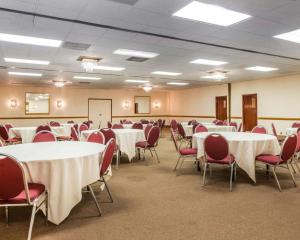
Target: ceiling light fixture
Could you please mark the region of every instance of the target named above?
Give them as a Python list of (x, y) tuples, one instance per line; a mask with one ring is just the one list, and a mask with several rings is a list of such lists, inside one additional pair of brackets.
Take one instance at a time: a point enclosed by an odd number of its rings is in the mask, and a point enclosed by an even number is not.
[(43, 75), (40, 73), (23, 72), (8, 72), (9, 75), (24, 76), (40, 77)]
[(274, 71), (278, 70), (278, 68), (267, 67), (261, 66), (255, 66), (253, 67), (248, 67), (244, 69), (248, 70), (255, 71), (267, 72)]
[(103, 78), (97, 77), (83, 76), (73, 76), (73, 79), (77, 79), (88, 80), (100, 80)]
[(193, 64), (207, 65), (218, 66), (223, 65), (228, 63), (229, 62), (220, 61), (205, 59), (197, 59), (189, 62)]
[(139, 51), (127, 49), (118, 49), (114, 51), (113, 54), (123, 55), (128, 56), (138, 57), (147, 58), (153, 58), (158, 56), (159, 55), (158, 53), (150, 52)]
[(173, 72), (161, 71), (153, 71), (155, 72), (152, 72), (152, 74), (159, 75), (176, 76), (182, 75), (182, 73)]
[(122, 67), (120, 67), (106, 66), (98, 65), (93, 68), (99, 70), (112, 71), (122, 71), (126, 69)]
[(201, 78), (206, 79), (212, 79), (217, 81), (221, 81), (225, 79), (227, 79), (227, 76), (226, 78), (225, 73), (228, 73), (224, 71), (214, 71), (212, 72), (207, 72), (211, 75), (202, 76)]
[(16, 35), (10, 34), (0, 33), (0, 41), (3, 41), (17, 43), (25, 44), (42, 46), (53, 47), (60, 47), (62, 43), (62, 41), (61, 40), (57, 40), (42, 38), (33, 37), (20, 35)]
[(223, 26), (228, 26), (238, 22), (242, 21), (251, 17), (251, 16), (246, 14), (234, 11), (215, 5), (203, 3), (196, 1), (192, 2), (173, 14), (173, 16), (175, 16), (187, 19), (199, 21)]
[(43, 65), (49, 65), (50, 62), (49, 61), (35, 60), (26, 59), (10, 58), (4, 58), (4, 60), (5, 62), (18, 63), (32, 64)]
[(149, 81), (147, 80), (142, 80), (128, 79), (129, 80), (125, 80), (125, 82), (134, 83), (149, 83)]
[(169, 82), (166, 84), (171, 85), (175, 85), (182, 86), (189, 85), (189, 83), (179, 82)]
[(300, 29), (299, 29), (285, 33), (274, 36), (274, 38), (276, 38), (289, 41), (297, 43), (300, 43)]

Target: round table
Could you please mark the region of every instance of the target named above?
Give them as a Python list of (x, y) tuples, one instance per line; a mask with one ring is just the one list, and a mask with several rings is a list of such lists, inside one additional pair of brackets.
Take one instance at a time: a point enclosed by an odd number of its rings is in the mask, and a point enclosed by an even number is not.
[(55, 224), (60, 224), (69, 214), (73, 207), (81, 201), (82, 195), (82, 188), (97, 181), (99, 178), (101, 155), (104, 150), (105, 145), (95, 143), (68, 141), (54, 142), (30, 143), (0, 147), (0, 153), (11, 155), (24, 164), (24, 168), (28, 183), (29, 182), (41, 183), (44, 184), (49, 195), (49, 221)]
[(286, 135), (288, 136), (293, 134), (297, 134), (297, 132), (299, 128), (286, 128)]
[[(135, 155), (135, 146), (137, 142), (146, 140), (145, 137), (144, 131), (139, 129), (129, 129), (123, 128), (125, 129), (112, 129), (114, 132), (116, 136), (116, 143), (118, 144), (119, 148), (120, 151), (128, 155), (129, 162)], [(100, 130), (86, 130), (81, 132), (81, 137), (79, 138), (83, 141), (86, 141), (87, 137), (93, 132), (98, 131)]]
[[(131, 129), (133, 125), (134, 124), (122, 124), (124, 128), (129, 129)], [(143, 125), (143, 129), (146, 129), (144, 128), (148, 125), (146, 124), (141, 124)]]
[[(235, 132), (236, 130), (237, 129), (233, 126), (228, 126), (212, 125), (204, 125), (208, 130), (208, 132)], [(186, 136), (192, 136), (193, 134), (193, 125), (183, 125), (183, 126)]]
[[(235, 157), (235, 159), (240, 168), (247, 172), (250, 178), (254, 181), (256, 181), (255, 172), (255, 159), (257, 155), (264, 154), (269, 154), (276, 155), (280, 154), (281, 148), (279, 143), (276, 137), (272, 135), (264, 134), (260, 134), (241, 132), (218, 132), (226, 138), (229, 144), (229, 150)], [(210, 133), (207, 132), (203, 133), (197, 133), (193, 135), (193, 147), (198, 148), (197, 157), (204, 157), (204, 140)]]
[[(37, 127), (14, 127), (9, 129), (9, 137), (12, 138), (17, 137), (21, 137), (22, 139), (22, 143), (31, 143), (36, 133), (36, 131)], [(63, 136), (70, 136), (71, 132), (71, 128), (68, 126), (59, 126), (55, 127), (51, 127), (50, 126), (51, 130), (56, 137)]]

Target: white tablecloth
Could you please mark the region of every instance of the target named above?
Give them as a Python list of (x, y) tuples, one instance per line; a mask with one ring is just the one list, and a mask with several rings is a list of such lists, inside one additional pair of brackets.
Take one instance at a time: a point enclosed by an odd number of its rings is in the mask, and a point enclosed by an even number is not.
[[(133, 125), (134, 124), (122, 124), (125, 129), (131, 129)], [(146, 129), (144, 128), (148, 125), (147, 124), (143, 124), (143, 129)]]
[[(12, 138), (17, 137), (21, 137), (22, 139), (22, 143), (31, 143), (36, 133), (36, 131), (37, 127), (14, 127), (9, 129), (9, 137)], [(61, 136), (70, 136), (71, 130), (69, 126), (61, 126), (57, 127), (51, 127), (51, 130), (56, 137)]]
[[(216, 125), (214, 123), (210, 122), (198, 122), (201, 123), (203, 125)], [(188, 125), (188, 122), (181, 122), (182, 125)]]
[(25, 171), (29, 182), (41, 183), (44, 184), (49, 194), (49, 220), (55, 224), (61, 223), (69, 214), (73, 207), (81, 201), (82, 195), (82, 188), (92, 183), (96, 182), (99, 178), (99, 161), (101, 161), (101, 155), (105, 147), (104, 145), (94, 143), (69, 141), (63, 142), (50, 142), (21, 144), (2, 147), (0, 149), (0, 153), (5, 153), (15, 157), (25, 165)]
[[(221, 134), (226, 138), (229, 143), (229, 148), (230, 152), (235, 156), (235, 159), (240, 168), (247, 172), (250, 177), (253, 181), (256, 181), (255, 172), (255, 157), (261, 154), (273, 154), (275, 155), (280, 154), (281, 149), (278, 141), (276, 137), (272, 135), (263, 134), (259, 134), (240, 132), (221, 132)], [(197, 133), (193, 135), (193, 147), (198, 148), (197, 158), (204, 156), (204, 147), (203, 145), (205, 137), (212, 133), (204, 133)]]
[(297, 132), (299, 128), (287, 128), (286, 131), (286, 135), (288, 136), (293, 134), (297, 134)]
[[(145, 137), (144, 132), (143, 130), (135, 129), (112, 129), (114, 132), (116, 136), (116, 143), (118, 144), (120, 151), (127, 154), (130, 162), (135, 155), (135, 144), (140, 141), (146, 141)], [(86, 130), (81, 132), (81, 139), (82, 141), (86, 141), (87, 137), (93, 132), (99, 130)]]
[[(236, 131), (236, 128), (232, 126), (226, 126), (212, 125), (206, 125), (202, 124), (208, 129), (208, 132), (232, 132)], [(193, 134), (193, 126), (191, 125), (183, 125), (183, 126), (186, 136), (192, 136)]]

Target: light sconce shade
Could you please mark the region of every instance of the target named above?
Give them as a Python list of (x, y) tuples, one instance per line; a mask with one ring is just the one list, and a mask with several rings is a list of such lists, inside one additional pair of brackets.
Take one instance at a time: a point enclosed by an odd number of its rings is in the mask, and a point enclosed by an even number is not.
[(62, 108), (64, 104), (62, 100), (57, 100), (57, 108), (60, 109)]
[(161, 103), (157, 101), (156, 100), (153, 104), (153, 108), (156, 109), (160, 109), (161, 105)]
[(11, 99), (10, 102), (10, 107), (12, 108), (16, 108), (18, 104), (16, 99)]
[(131, 101), (127, 100), (123, 102), (122, 105), (123, 109), (127, 110), (128, 109), (130, 108), (130, 102)]

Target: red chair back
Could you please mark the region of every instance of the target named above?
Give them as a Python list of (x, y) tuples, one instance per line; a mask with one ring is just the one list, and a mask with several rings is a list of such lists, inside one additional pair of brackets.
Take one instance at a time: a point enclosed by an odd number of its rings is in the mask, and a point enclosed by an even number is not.
[[(21, 164), (17, 160), (12, 157), (2, 154), (0, 154), (0, 200), (8, 200), (13, 198), (19, 195), (24, 189), (26, 190), (27, 184), (25, 180), (25, 175)], [(28, 191), (26, 191), (27, 194), (26, 196), (28, 200)]]
[(173, 142), (175, 146), (176, 151), (179, 152), (179, 148), (176, 138), (176, 132), (171, 129), (171, 135)]
[(91, 123), (91, 121), (85, 121), (81, 124), (85, 124), (88, 128), (89, 130)]
[(149, 132), (147, 140), (148, 144), (148, 145), (153, 146), (155, 146), (157, 144), (160, 134), (160, 128), (156, 126), (155, 126), (151, 128)]
[(291, 136), (286, 137), (285, 141), (284, 141), (281, 153), (281, 159), (284, 163), (291, 159), (294, 155), (296, 150), (297, 144), (297, 136), (295, 134), (289, 135)]
[(103, 133), (98, 131), (92, 133), (88, 136), (87, 141), (88, 142), (92, 142), (102, 144), (106, 143), (105, 142), (105, 137)]
[(147, 124), (147, 125), (144, 130), (145, 138), (148, 139), (148, 136), (150, 131), (153, 126), (152, 124)]
[(297, 143), (296, 152), (300, 152), (300, 127), (297, 131)]
[(9, 131), (9, 129), (14, 127), (13, 126), (12, 124), (6, 124), (4, 125), (7, 130), (8, 133)]
[(123, 129), (124, 128), (122, 124), (113, 124), (112, 129)]
[(79, 132), (85, 131), (89, 129), (89, 127), (85, 124), (81, 124), (79, 127)]
[(60, 125), (60, 123), (55, 121), (51, 121), (50, 124), (50, 126), (57, 127), (61, 126)]
[(77, 134), (79, 133), (79, 127), (77, 123), (73, 125), (74, 129), (75, 129)]
[(51, 132), (51, 127), (47, 125), (41, 125), (37, 127), (36, 132), (37, 133), (42, 131), (46, 131)]
[(4, 125), (0, 125), (0, 136), (4, 141), (8, 140), (9, 136), (8, 137), (8, 132), (5, 126)]
[(195, 133), (204, 132), (208, 132), (208, 130), (204, 125), (200, 124), (198, 125), (197, 125), (195, 129)]
[(114, 133), (112, 129), (108, 128), (104, 128), (99, 131), (102, 132), (105, 138), (105, 144), (107, 144), (110, 139), (116, 139), (115, 133)]
[(265, 127), (261, 126), (257, 126), (253, 128), (251, 132), (254, 133), (263, 134), (267, 134), (267, 131)]
[(76, 123), (72, 120), (67, 121), (68, 124), (72, 124)]
[(100, 171), (100, 176), (103, 176), (107, 170), (111, 163), (113, 158), (114, 153), (116, 146), (116, 144), (115, 139), (112, 138), (107, 142), (106, 147), (103, 153), (102, 158), (102, 163)]
[(177, 131), (178, 129), (177, 125), (177, 121), (173, 119), (174, 120), (171, 120), (170, 124), (171, 128), (173, 131)]
[(292, 124), (292, 128), (300, 128), (300, 123), (298, 122), (296, 122)]
[(177, 123), (177, 126), (178, 132), (182, 138), (185, 138), (186, 136), (184, 129), (181, 123)]
[(272, 122), (271, 124), (273, 135), (277, 137), (278, 136), (277, 133), (275, 126)]
[(142, 119), (139, 121), (143, 124), (149, 124), (149, 121), (145, 119)]
[(76, 127), (71, 127), (71, 137), (73, 141), (79, 141), (78, 133), (75, 128)]
[(56, 138), (52, 132), (46, 131), (41, 131), (37, 133), (36, 134), (34, 137), (32, 142), (36, 143), (37, 142), (55, 142), (56, 140)]
[(163, 124), (163, 120), (162, 119), (158, 119), (157, 122), (159, 127), (162, 128)]
[(133, 124), (133, 122), (129, 120), (125, 120), (124, 122), (123, 120), (123, 124)]
[(112, 128), (112, 124), (109, 120), (107, 123), (107, 127), (110, 128)]
[(210, 158), (214, 160), (222, 160), (228, 156), (229, 154), (229, 148), (227, 140), (221, 135), (219, 134), (214, 133), (207, 136), (204, 141), (204, 147), (205, 155)]
[(216, 120), (218, 121), (214, 123), (217, 125), (221, 125), (220, 126), (224, 125), (224, 122), (220, 120)]
[(142, 123), (135, 123), (132, 125), (132, 129), (139, 129), (143, 130), (143, 126)]

